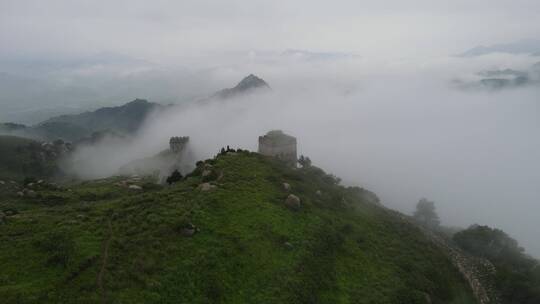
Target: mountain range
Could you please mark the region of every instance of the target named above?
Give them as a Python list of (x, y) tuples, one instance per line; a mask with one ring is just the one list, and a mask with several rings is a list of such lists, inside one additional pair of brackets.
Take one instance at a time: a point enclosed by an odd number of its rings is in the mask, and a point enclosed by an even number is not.
[[(4, 134), (25, 137), (39, 140), (52, 141), (58, 139), (75, 142), (89, 138), (96, 132), (113, 132), (122, 135), (131, 135), (138, 131), (141, 126), (152, 113), (159, 113), (172, 105), (163, 105), (142, 99), (136, 99), (123, 105), (114, 107), (105, 107), (92, 111), (76, 114), (55, 116), (39, 123), (35, 125), (29, 126), (13, 123), (0, 123), (0, 134)], [(270, 86), (262, 79), (252, 74), (250, 74), (242, 80), (234, 87), (221, 90), (213, 94), (204, 101), (214, 101), (236, 97), (253, 92), (256, 90), (269, 90)]]
[(473, 57), (496, 53), (521, 54), (525, 54), (535, 56), (540, 56), (540, 40), (520, 40), (512, 43), (496, 44), (488, 46), (478, 46), (468, 50), (458, 55), (458, 56), (463, 57)]
[(536, 63), (528, 69), (524, 70), (517, 70), (508, 68), (504, 69), (488, 70), (482, 71), (477, 73), (468, 79), (469, 80), (455, 79), (452, 83), (459, 88), (466, 89), (481, 89), (496, 90), (517, 88), (529, 86), (538, 86), (540, 83), (540, 63)]

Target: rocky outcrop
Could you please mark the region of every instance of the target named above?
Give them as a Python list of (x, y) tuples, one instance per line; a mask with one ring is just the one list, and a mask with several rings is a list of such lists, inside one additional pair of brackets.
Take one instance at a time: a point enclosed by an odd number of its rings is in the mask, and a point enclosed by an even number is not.
[(199, 229), (194, 225), (192, 223), (188, 223), (188, 224), (180, 230), (181, 234), (186, 237), (190, 237), (194, 235)]
[(290, 209), (294, 211), (298, 211), (301, 207), (301, 202), (299, 198), (295, 195), (290, 193), (285, 201), (285, 206)]
[(213, 190), (217, 188), (218, 187), (209, 183), (203, 183), (201, 184), (200, 184), (198, 188), (200, 189), (198, 190), (205, 191), (209, 191)]
[(291, 188), (290, 184), (288, 183), (283, 183), (283, 187), (285, 191), (289, 191)]

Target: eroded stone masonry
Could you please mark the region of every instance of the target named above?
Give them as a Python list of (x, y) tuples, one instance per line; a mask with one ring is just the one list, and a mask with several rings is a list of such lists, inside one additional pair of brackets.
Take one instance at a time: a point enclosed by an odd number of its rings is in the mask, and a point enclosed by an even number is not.
[(259, 136), (258, 143), (258, 152), (263, 155), (275, 157), (283, 161), (291, 166), (296, 166), (297, 160), (297, 141), (295, 137), (286, 134), (280, 130), (269, 131), (265, 136)]
[(175, 153), (179, 153), (183, 151), (188, 143), (189, 142), (189, 138), (188, 136), (184, 136), (182, 137), (171, 137), (169, 142), (170, 150)]

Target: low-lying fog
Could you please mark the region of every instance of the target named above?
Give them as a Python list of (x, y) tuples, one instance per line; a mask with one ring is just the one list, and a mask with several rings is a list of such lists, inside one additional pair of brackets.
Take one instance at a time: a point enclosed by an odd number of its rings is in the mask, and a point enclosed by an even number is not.
[(108, 143), (79, 151), (78, 158), (84, 160), (79, 172), (82, 176), (95, 177), (114, 174), (119, 167), (134, 159), (151, 156), (167, 147), (170, 136), (190, 136), (192, 148), (199, 159), (211, 157), (223, 146), (239, 147), (256, 151), (257, 137), (272, 129), (280, 129), (297, 137), (299, 154), (308, 155), (316, 165), (341, 177), (345, 185), (358, 185), (375, 191), (386, 206), (411, 214), (419, 198), (424, 197), (434, 200), (444, 225), (465, 227), (474, 223), (486, 224), (500, 228), (517, 238), (529, 253), (540, 257), (540, 242), (538, 242), (540, 203), (540, 93), (539, 85), (503, 90), (459, 90), (452, 85), (452, 79), (474, 74), (485, 69), (528, 68), (534, 63), (534, 58), (526, 56), (492, 55), (479, 58), (448, 58), (430, 61), (416, 62), (406, 60), (373, 62), (362, 57), (328, 62), (288, 62), (265, 64), (253, 62), (240, 66), (215, 69), (213, 76), (230, 88), (244, 76), (253, 73), (266, 80), (273, 89), (268, 93), (248, 96), (232, 100), (184, 104), (148, 120), (141, 132), (129, 143)]

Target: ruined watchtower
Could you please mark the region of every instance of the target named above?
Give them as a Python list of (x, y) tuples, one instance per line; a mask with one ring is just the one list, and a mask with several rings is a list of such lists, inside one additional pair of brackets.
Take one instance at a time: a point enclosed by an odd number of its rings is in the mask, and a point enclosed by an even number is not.
[(169, 142), (170, 148), (171, 151), (175, 153), (179, 153), (183, 151), (189, 141), (189, 137), (187, 136), (183, 137), (171, 137)]
[(263, 155), (276, 157), (282, 160), (288, 164), (292, 166), (296, 166), (297, 160), (297, 141), (295, 137), (288, 135), (284, 133), (280, 130), (269, 131), (265, 136), (259, 136), (259, 143), (258, 152)]

